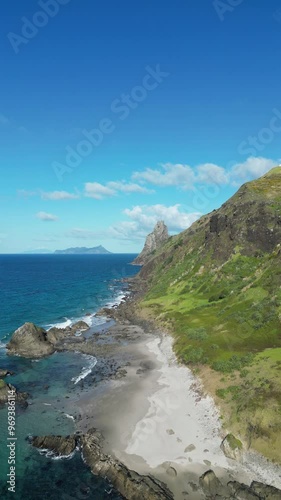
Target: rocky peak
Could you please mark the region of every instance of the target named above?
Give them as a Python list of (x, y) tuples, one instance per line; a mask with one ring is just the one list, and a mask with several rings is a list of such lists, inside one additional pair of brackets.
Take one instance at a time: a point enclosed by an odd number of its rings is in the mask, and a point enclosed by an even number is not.
[(164, 221), (158, 221), (155, 226), (152, 232), (147, 236), (144, 247), (142, 251), (134, 261), (133, 264), (140, 265), (145, 264), (151, 255), (153, 251), (157, 249), (163, 245), (167, 240), (169, 238), (168, 229)]

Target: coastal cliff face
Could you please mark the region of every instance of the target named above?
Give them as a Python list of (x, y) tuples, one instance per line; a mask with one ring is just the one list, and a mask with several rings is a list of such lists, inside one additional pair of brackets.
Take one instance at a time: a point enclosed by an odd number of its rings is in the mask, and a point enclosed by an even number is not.
[(175, 336), (174, 350), (181, 361), (198, 369), (207, 389), (221, 407), (229, 426), (248, 445), (281, 464), (281, 384), (280, 377), (281, 355), (281, 167), (276, 167), (263, 177), (242, 186), (235, 195), (218, 209), (196, 221), (190, 228), (165, 242), (144, 264), (139, 274), (139, 279), (144, 285), (146, 293), (139, 305), (139, 311), (143, 318), (155, 321), (171, 330)]
[(152, 232), (147, 236), (143, 250), (133, 262), (133, 264), (138, 265), (143, 265), (153, 256), (153, 252), (160, 248), (169, 238), (168, 230), (166, 225), (165, 225), (164, 221), (158, 221)]

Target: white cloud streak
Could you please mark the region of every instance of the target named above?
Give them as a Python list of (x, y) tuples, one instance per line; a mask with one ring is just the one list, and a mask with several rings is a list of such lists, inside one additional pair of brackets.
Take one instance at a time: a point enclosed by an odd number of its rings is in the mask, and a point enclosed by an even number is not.
[(58, 220), (58, 217), (55, 215), (49, 213), (43, 212), (38, 212), (36, 215), (37, 218), (43, 221), (54, 221)]
[(144, 184), (150, 184), (156, 186), (163, 187), (174, 186), (183, 190), (192, 190), (196, 184), (215, 184), (220, 186), (225, 185), (240, 185), (244, 182), (257, 178), (264, 174), (279, 163), (279, 161), (261, 157), (251, 157), (243, 162), (234, 164), (230, 169), (211, 163), (201, 164), (192, 168), (191, 166), (182, 164), (170, 164), (172, 163), (161, 164), (160, 169), (154, 169), (148, 168), (143, 171), (134, 172), (132, 178)]
[(64, 191), (54, 191), (52, 192), (41, 192), (41, 198), (44, 200), (51, 200), (56, 201), (65, 200), (78, 199), (79, 197), (79, 195), (77, 194), (71, 193)]
[(115, 195), (116, 194), (115, 190), (109, 187), (96, 182), (87, 182), (85, 185), (85, 196), (87, 197), (94, 198), (98, 200), (100, 200), (106, 197), (111, 197)]

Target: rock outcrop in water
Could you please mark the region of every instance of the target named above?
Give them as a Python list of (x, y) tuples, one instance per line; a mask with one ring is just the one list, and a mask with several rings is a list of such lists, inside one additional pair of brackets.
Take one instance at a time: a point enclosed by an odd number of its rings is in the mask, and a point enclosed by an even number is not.
[(47, 356), (53, 353), (55, 350), (52, 344), (48, 341), (47, 337), (47, 333), (44, 329), (37, 326), (32, 323), (26, 323), (16, 330), (13, 335), (10, 341), (7, 345), (7, 349), (9, 354), (16, 354), (26, 358), (39, 358)]
[(6, 376), (13, 375), (13, 372), (10, 371), (6, 369), (0, 369), (0, 378), (5, 378)]
[(169, 236), (167, 227), (163, 221), (158, 221), (153, 231), (147, 236), (143, 250), (133, 262), (133, 264), (138, 265), (144, 265), (149, 259), (152, 255), (152, 253), (164, 244), (168, 240)]
[[(84, 459), (90, 468), (93, 474), (101, 477), (110, 481), (114, 488), (127, 500), (173, 500), (173, 495), (166, 485), (151, 475), (147, 476), (141, 475), (129, 469), (122, 463), (113, 457), (104, 453), (103, 448), (104, 439), (101, 433), (95, 429), (92, 429), (84, 435), (66, 436), (50, 436), (34, 437), (30, 439), (31, 444), (37, 448), (51, 451), (56, 456), (61, 457), (71, 455), (77, 447), (80, 447)], [(224, 486), (212, 470), (207, 470), (199, 479), (199, 487), (205, 498), (210, 500), (215, 499), (228, 500), (226, 499), (241, 500), (280, 500), (281, 496), (281, 491), (275, 487), (255, 481), (252, 482), (250, 486), (234, 481), (230, 481)]]
[(143, 476), (129, 469), (122, 463), (110, 456), (103, 453), (102, 449), (103, 441), (103, 437), (101, 433), (95, 429), (91, 429), (88, 433), (81, 437), (81, 443), (83, 455), (86, 462), (90, 467), (93, 473), (109, 480), (116, 489), (128, 500), (172, 500), (173, 496), (167, 486), (152, 476)]
[(75, 449), (77, 445), (80, 445), (83, 457), (86, 462), (91, 469), (92, 473), (110, 481), (114, 488), (118, 490), (125, 499), (130, 500), (173, 500), (173, 496), (165, 484), (159, 481), (152, 476), (143, 476), (129, 469), (122, 463), (111, 456), (104, 454), (102, 448), (104, 439), (101, 433), (95, 429), (91, 429), (87, 434), (80, 436), (66, 436), (68, 437), (55, 436), (35, 437), (31, 439), (32, 445), (40, 449), (48, 449), (58, 456), (70, 455)]
[(37, 436), (31, 438), (31, 442), (33, 446), (39, 449), (44, 450), (42, 449), (51, 451), (54, 455), (58, 457), (71, 455), (75, 450), (77, 445), (77, 441), (75, 436), (68, 436), (64, 437), (60, 436)]
[(10, 354), (14, 354), (28, 358), (39, 358), (47, 356), (55, 352), (58, 347), (61, 351), (65, 348), (64, 343), (72, 339), (79, 341), (80, 337), (79, 336), (83, 332), (89, 329), (88, 323), (80, 321), (72, 325), (62, 329), (54, 327), (47, 331), (42, 328), (37, 326), (32, 323), (26, 323), (15, 331), (10, 341), (7, 346), (8, 352)]
[(72, 325), (65, 328), (60, 328), (54, 327), (47, 331), (47, 337), (48, 341), (54, 345), (66, 339), (74, 336), (78, 336), (83, 332), (84, 332), (89, 329), (89, 327), (87, 323), (83, 321), (78, 321), (78, 322)]
[(18, 392), (16, 388), (12, 385), (11, 384), (7, 384), (2, 380), (0, 380), (0, 405), (2, 405), (8, 402), (8, 391), (15, 391), (15, 398), (16, 402), (23, 406), (27, 406), (27, 402), (26, 401), (28, 397), (28, 393), (20, 392)]

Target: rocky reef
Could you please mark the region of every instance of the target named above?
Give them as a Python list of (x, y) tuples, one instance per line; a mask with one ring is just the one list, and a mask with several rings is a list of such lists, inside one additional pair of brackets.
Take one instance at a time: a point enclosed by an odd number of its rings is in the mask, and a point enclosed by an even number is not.
[(77, 444), (77, 438), (74, 436), (68, 436), (64, 437), (60, 436), (45, 436), (41, 437), (37, 436), (30, 439), (31, 444), (35, 447), (42, 450), (47, 450), (51, 451), (54, 455), (58, 457), (67, 456), (71, 455), (75, 451)]
[(92, 473), (109, 481), (121, 494), (125, 498), (129, 500), (172, 500), (173, 496), (165, 484), (159, 481), (152, 476), (145, 476), (128, 469), (125, 465), (112, 456), (108, 455), (103, 452), (103, 447), (104, 439), (101, 433), (95, 429), (92, 429), (84, 435), (78, 436), (69, 436), (65, 437), (59, 436), (53, 436), (33, 437), (30, 441), (33, 446), (40, 449), (48, 449), (57, 456), (65, 456), (70, 455), (78, 445), (86, 462), (91, 469)]
[(15, 398), (16, 402), (20, 404), (21, 406), (26, 407), (27, 403), (28, 393), (22, 392), (17, 391), (17, 390), (13, 385), (9, 384), (8, 384), (2, 380), (0, 380), (0, 405), (3, 405), (8, 402), (8, 392), (10, 391), (14, 391), (15, 393)]
[[(104, 436), (96, 429), (91, 429), (86, 434), (62, 437), (62, 436), (39, 436), (30, 438), (31, 444), (37, 448), (51, 451), (56, 456), (61, 457), (71, 455), (78, 447), (82, 453), (84, 460), (90, 468), (93, 474), (109, 480), (115, 489), (127, 500), (171, 500), (175, 497), (165, 484), (151, 475), (141, 475), (129, 469), (122, 463), (114, 457), (103, 452), (104, 444)], [(199, 479), (199, 488), (204, 498), (211, 500), (218, 499), (225, 500), (229, 499), (246, 500), (280, 500), (281, 496), (281, 491), (274, 487), (269, 485), (254, 481), (248, 486), (237, 481), (229, 481), (226, 485), (221, 482), (216, 475), (213, 470), (207, 470)]]
[(82, 321), (80, 321), (71, 326), (63, 329), (60, 329), (55, 327), (47, 331), (40, 327), (39, 327), (32, 323), (26, 323), (15, 331), (10, 341), (7, 345), (8, 354), (15, 354), (27, 358), (41, 358), (52, 354), (61, 347), (64, 349), (63, 342), (72, 338), (79, 340), (76, 336), (89, 328), (88, 324)]
[(152, 255), (153, 252), (159, 248), (168, 240), (169, 236), (167, 227), (163, 221), (158, 221), (152, 232), (147, 236), (143, 250), (133, 262), (133, 264), (138, 265), (144, 265), (149, 259)]

